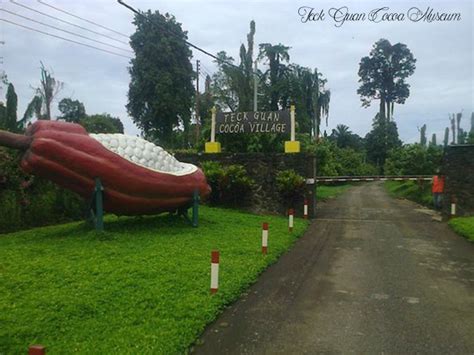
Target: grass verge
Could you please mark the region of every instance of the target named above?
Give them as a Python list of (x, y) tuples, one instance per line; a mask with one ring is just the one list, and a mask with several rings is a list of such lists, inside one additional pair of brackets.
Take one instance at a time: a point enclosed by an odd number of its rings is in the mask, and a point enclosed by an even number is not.
[(392, 196), (396, 197), (400, 197), (408, 199), (429, 207), (433, 207), (433, 202), (431, 190), (431, 185), (429, 182), (425, 182), (420, 186), (417, 182), (413, 181), (386, 181), (384, 184), (385, 187)]
[[(39, 228), (0, 236), (0, 353), (25, 353), (29, 344), (39, 343), (48, 347), (48, 353), (121, 353), (160, 354), (183, 353), (227, 304), (237, 299), (243, 290), (247, 288), (268, 265), (276, 261), (306, 229), (308, 222), (296, 218), (293, 234), (288, 234), (287, 218), (275, 216), (259, 216), (231, 210), (202, 207), (199, 229), (192, 228), (175, 216), (161, 216), (134, 218), (109, 216), (106, 220), (106, 231), (101, 233), (90, 230), (81, 222)], [(220, 250), (220, 286), (217, 295), (210, 296), (210, 254), (213, 249)], [(261, 255), (261, 221), (269, 221), (269, 255)]]
[(341, 185), (318, 185), (316, 189), (316, 196), (318, 200), (324, 200), (332, 198), (334, 198), (340, 195), (353, 185), (349, 184), (343, 184)]
[(451, 228), (457, 233), (462, 236), (468, 239), (469, 241), (474, 242), (474, 216), (469, 216), (471, 217), (462, 217), (452, 218), (448, 223)]

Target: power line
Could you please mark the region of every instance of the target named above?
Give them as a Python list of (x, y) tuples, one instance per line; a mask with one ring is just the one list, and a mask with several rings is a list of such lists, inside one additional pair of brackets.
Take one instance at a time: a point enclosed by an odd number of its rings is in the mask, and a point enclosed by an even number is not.
[(36, 29), (8, 20), (1, 18), (0, 17), (0, 21), (3, 21), (23, 28), (49, 36), (64, 40), (70, 42), (94, 49), (111, 54), (122, 57), (130, 59), (132, 59), (132, 57), (121, 54), (104, 49), (87, 44), (69, 39), (64, 37), (59, 36), (46, 32)]
[(63, 10), (52, 5), (48, 4), (41, 0), (36, 0), (43, 5), (47, 6), (57, 11), (64, 13), (68, 15), (84, 21), (115, 33), (122, 36), (126, 38), (130, 37), (127, 35), (107, 27), (87, 19), (81, 17), (69, 12), (65, 10)]
[[(126, 3), (122, 0), (117, 0), (119, 4), (125, 7), (137, 15), (145, 19), (149, 22), (158, 27), (164, 32), (170, 35), (183, 41), (188, 45), (193, 48), (211, 57), (220, 63), (224, 63), (241, 71), (242, 71), (242, 68), (226, 60), (224, 60), (209, 52), (197, 46), (186, 40), (178, 34), (168, 29), (161, 24), (155, 21), (153, 21), (142, 13), (138, 11), (134, 8)], [(253, 74), (259, 75), (257, 72)]]
[(81, 29), (107, 38), (114, 41), (127, 45), (129, 45), (129, 43), (119, 40), (107, 35), (101, 33), (73, 23), (54, 16), (48, 14), (43, 12), (19, 3), (14, 0), (10, 0), (10, 2), (17, 6), (19, 6), (27, 9), (36, 13), (38, 13), (42, 15), (56, 20)]
[(44, 26), (52, 28), (56, 30), (60, 31), (88, 40), (117, 49), (131, 53), (133, 53), (133, 51), (119, 47), (100, 41), (69, 31), (62, 29), (58, 27), (47, 24), (40, 21), (35, 20), (25, 16), (17, 14), (8, 10), (4, 9), (0, 9), (0, 10), (13, 15), (27, 20), (36, 23), (40, 24)]

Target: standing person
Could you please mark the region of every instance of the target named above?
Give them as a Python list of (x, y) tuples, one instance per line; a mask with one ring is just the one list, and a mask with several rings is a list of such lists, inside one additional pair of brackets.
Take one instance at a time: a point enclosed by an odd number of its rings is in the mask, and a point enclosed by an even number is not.
[(439, 176), (439, 171), (437, 171), (437, 175), (433, 176), (432, 182), (432, 186), (433, 200), (435, 209), (441, 209), (442, 200), (444, 189), (445, 177), (440, 175)]

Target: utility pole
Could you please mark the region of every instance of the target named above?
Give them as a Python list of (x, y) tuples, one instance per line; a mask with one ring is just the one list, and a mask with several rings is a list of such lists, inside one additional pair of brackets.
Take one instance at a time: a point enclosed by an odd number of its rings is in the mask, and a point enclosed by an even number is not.
[(200, 61), (196, 59), (196, 74), (197, 72), (196, 81), (196, 89), (195, 110), (196, 128), (195, 132), (196, 136), (195, 138), (195, 142), (196, 146), (199, 142), (200, 130), (200, 125), (199, 104), (199, 85), (200, 65)]
[(254, 63), (254, 109), (255, 113), (257, 110), (257, 92), (258, 84), (257, 79), (258, 81), (257, 74), (257, 60), (255, 60)]

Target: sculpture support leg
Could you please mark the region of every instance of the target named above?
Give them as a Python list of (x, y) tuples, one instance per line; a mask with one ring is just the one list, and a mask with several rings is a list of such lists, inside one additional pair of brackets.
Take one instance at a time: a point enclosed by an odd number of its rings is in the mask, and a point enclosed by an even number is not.
[(95, 178), (95, 187), (91, 203), (91, 215), (94, 226), (97, 231), (104, 231), (103, 216), (103, 187), (100, 178)]
[(199, 192), (196, 188), (193, 193), (193, 197), (192, 216), (192, 226), (194, 227), (198, 227), (198, 220), (199, 200)]

